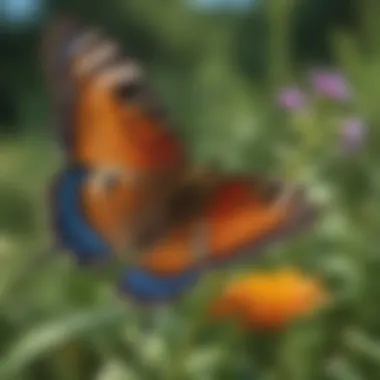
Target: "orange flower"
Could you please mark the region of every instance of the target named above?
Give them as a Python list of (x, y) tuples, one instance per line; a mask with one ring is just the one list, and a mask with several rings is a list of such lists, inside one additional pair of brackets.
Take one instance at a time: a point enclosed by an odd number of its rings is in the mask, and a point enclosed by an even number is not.
[(306, 315), (322, 304), (325, 299), (325, 295), (321, 286), (316, 279), (307, 276), (294, 269), (283, 269), (273, 272), (266, 272), (256, 273), (230, 283), (221, 298), (216, 301), (212, 308), (211, 313), (214, 318), (227, 318), (234, 317), (240, 322), (245, 325), (266, 328), (278, 328), (298, 317)]

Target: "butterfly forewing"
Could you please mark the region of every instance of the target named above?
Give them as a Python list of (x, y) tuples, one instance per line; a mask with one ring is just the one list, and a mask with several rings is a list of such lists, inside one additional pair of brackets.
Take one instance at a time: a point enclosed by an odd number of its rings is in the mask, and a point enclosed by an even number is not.
[(69, 160), (92, 166), (103, 165), (116, 166), (140, 173), (174, 171), (184, 165), (185, 155), (182, 145), (172, 129), (161, 104), (149, 85), (144, 71), (139, 63), (132, 57), (123, 55), (120, 47), (117, 42), (98, 29), (85, 27), (69, 19), (62, 19), (55, 22), (46, 32), (43, 53), (45, 70), (49, 87), (52, 93), (59, 123), (63, 130)]

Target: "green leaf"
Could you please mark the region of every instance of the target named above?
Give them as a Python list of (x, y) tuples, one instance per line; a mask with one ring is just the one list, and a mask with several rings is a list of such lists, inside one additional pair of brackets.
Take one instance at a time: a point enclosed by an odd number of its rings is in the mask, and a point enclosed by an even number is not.
[(111, 308), (104, 308), (97, 310), (91, 310), (78, 313), (59, 320), (48, 323), (44, 325), (33, 328), (23, 334), (21, 338), (17, 341), (13, 345), (0, 361), (0, 379), (12, 379), (19, 374), (31, 363), (51, 350), (62, 345), (78, 335), (88, 334), (92, 331), (111, 325), (126, 318), (126, 309), (124, 305), (119, 304)]
[(134, 371), (125, 363), (120, 360), (113, 359), (108, 361), (98, 374), (95, 380), (137, 380), (140, 378), (135, 371)]

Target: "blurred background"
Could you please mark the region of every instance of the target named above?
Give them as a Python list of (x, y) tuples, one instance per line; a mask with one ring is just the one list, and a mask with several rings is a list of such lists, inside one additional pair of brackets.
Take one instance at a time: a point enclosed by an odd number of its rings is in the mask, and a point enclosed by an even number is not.
[[(378, 380), (380, 376), (380, 261), (380, 156), (378, 152), (380, 113), (380, 3), (375, 0), (52, 0), (0, 0), (1, 59), (0, 64), (0, 380), (100, 380), (169, 379)], [(161, 95), (190, 151), (194, 162), (214, 162), (227, 171), (261, 172), (267, 175), (280, 173), (303, 182), (322, 210), (315, 228), (306, 235), (270, 249), (267, 255), (239, 268), (231, 268), (206, 278), (184, 301), (155, 311), (137, 309), (115, 293), (115, 280), (106, 274), (79, 270), (66, 254), (57, 251), (56, 259), (46, 263), (38, 261), (49, 249), (52, 238), (48, 218), (47, 185), (61, 163), (61, 154), (55, 138), (49, 99), (45, 88), (39, 56), (39, 42), (44, 25), (55, 13), (69, 13), (91, 24), (99, 25), (118, 38), (144, 64), (155, 87)], [(214, 294), (238, 272), (252, 272), (255, 267), (271, 268), (294, 266), (322, 278), (332, 303), (324, 310), (275, 331), (262, 331), (259, 326), (241, 330), (232, 323), (219, 324), (205, 317), (204, 311)]]

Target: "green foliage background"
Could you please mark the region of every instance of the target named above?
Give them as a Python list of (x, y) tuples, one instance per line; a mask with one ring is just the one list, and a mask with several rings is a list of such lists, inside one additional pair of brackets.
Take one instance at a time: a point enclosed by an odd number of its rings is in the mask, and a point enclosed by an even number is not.
[[(380, 4), (376, 1), (261, 0), (242, 11), (222, 10), (204, 12), (191, 7), (183, 0), (95, 0), (89, 1), (51, 0), (35, 23), (15, 25), (2, 17), (0, 88), (3, 95), (0, 147), (0, 380), (93, 380), (163, 379), (378, 380), (380, 376), (380, 283), (379, 279), (380, 257), (377, 244), (380, 240), (380, 174), (378, 166), (380, 69)], [(271, 249), (270, 254), (245, 265), (207, 276), (183, 302), (155, 310), (137, 308), (115, 294), (115, 280), (108, 274), (79, 270), (66, 254), (57, 252), (51, 260), (43, 260), (52, 238), (47, 216), (47, 183), (60, 166), (61, 160), (50, 120), (47, 95), (44, 89), (37, 47), (41, 29), (48, 17), (56, 11), (65, 11), (107, 28), (144, 62), (155, 85), (165, 100), (196, 162), (215, 162), (224, 169), (273, 174), (286, 172), (305, 182), (322, 211), (315, 229), (308, 234)], [(296, 265), (323, 278), (332, 296), (332, 305), (313, 316), (276, 333), (242, 332), (232, 325), (217, 325), (204, 318), (204, 311), (214, 294), (238, 271), (250, 271), (255, 267)], [(314, 102), (313, 113), (290, 119), (276, 109), (274, 100), (277, 88), (295, 81), (304, 82), (308, 68), (325, 63), (344, 70), (354, 89), (355, 101), (349, 106), (343, 107)], [(369, 128), (369, 137), (363, 150), (352, 158), (336, 155), (338, 118), (352, 114), (362, 116)], [(316, 150), (308, 146), (315, 136), (318, 142)], [(298, 125), (302, 132), (295, 135)]]

